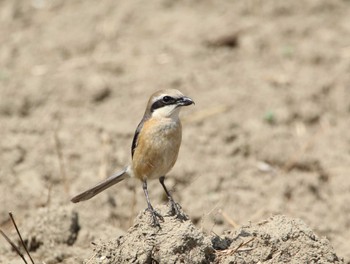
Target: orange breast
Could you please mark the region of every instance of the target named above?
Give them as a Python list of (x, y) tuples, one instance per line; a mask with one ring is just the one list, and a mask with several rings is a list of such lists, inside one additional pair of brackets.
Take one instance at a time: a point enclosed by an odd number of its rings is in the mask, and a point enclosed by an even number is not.
[(147, 179), (158, 178), (167, 174), (176, 162), (181, 142), (181, 124), (179, 120), (175, 121), (171, 119), (162, 119), (161, 121), (158, 119), (150, 119), (145, 122), (138, 138), (137, 146), (134, 153), (132, 162), (134, 175), (141, 180)]

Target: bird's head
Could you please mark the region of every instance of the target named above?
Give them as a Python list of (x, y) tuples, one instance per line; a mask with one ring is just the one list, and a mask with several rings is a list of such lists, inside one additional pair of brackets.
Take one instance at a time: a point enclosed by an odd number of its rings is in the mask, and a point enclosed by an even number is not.
[(150, 97), (146, 111), (145, 115), (146, 114), (153, 117), (167, 118), (172, 117), (178, 117), (179, 112), (181, 107), (190, 105), (195, 103), (191, 98), (185, 96), (179, 91), (175, 89), (165, 89), (156, 92)]

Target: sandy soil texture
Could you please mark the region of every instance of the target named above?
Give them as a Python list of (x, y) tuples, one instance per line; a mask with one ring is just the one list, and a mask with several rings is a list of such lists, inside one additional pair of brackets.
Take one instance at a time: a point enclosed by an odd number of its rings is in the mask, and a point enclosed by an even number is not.
[[(54, 263), (80, 263), (92, 257), (103, 244), (107, 250), (121, 236), (127, 242), (137, 223), (149, 230), (141, 219), (146, 205), (140, 182), (133, 180), (125, 181), (85, 203), (71, 204), (69, 198), (130, 163), (130, 147), (134, 131), (143, 114), (149, 95), (160, 88), (175, 88), (194, 99), (196, 105), (182, 110), (183, 140), (178, 161), (166, 181), (174, 196), (191, 220), (180, 224), (175, 221), (173, 227), (185, 225), (204, 241), (199, 245), (208, 255), (198, 257), (210, 262), (235, 263), (265, 263), (255, 253), (266, 256), (265, 262), (289, 260), (294, 256), (303, 262), (305, 257), (324, 263), (350, 263), (350, 122), (350, 2), (345, 0), (280, 1), (276, 0), (218, 1), (173, 1), (169, 0), (143, 1), (118, 1), (4, 0), (0, 5), (0, 228), (16, 241), (16, 237), (8, 216), (9, 211), (13, 212), (37, 262)], [(151, 201), (163, 212), (167, 201), (159, 182), (149, 182)], [(2, 237), (0, 243), (0, 263), (23, 263)], [(257, 238), (237, 250), (236, 239), (243, 231)], [(180, 255), (188, 257), (188, 246)], [(212, 238), (214, 234), (221, 238), (217, 243)], [(221, 245), (221, 258), (215, 253)], [(302, 249), (311, 247), (302, 257)]]
[[(327, 240), (318, 238), (301, 220), (289, 219), (284, 216), (276, 216), (256, 224), (243, 227), (233, 233), (228, 233), (221, 237), (214, 234), (209, 236), (204, 234), (193, 225), (188, 219), (180, 219), (169, 214), (169, 208), (164, 207), (159, 210), (165, 217), (160, 229), (149, 226), (151, 220), (147, 212), (142, 214), (135, 220), (135, 224), (126, 235), (108, 242), (104, 242), (97, 246), (94, 255), (89, 260), (93, 263), (196, 263), (288, 263), (341, 263)], [(149, 227), (142, 230), (140, 226)]]

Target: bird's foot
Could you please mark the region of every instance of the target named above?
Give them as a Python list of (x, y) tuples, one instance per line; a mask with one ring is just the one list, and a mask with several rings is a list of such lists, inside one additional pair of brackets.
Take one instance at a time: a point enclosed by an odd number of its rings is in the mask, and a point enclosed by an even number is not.
[(169, 199), (170, 204), (171, 206), (172, 214), (177, 216), (182, 214), (181, 210), (180, 209), (180, 205), (176, 203), (173, 199)]
[(164, 221), (164, 220), (163, 216), (158, 213), (153, 207), (148, 207), (147, 210), (151, 213), (152, 219), (152, 225), (155, 226), (159, 227), (160, 229), (160, 225), (159, 221), (160, 219), (163, 223)]
[(171, 213), (179, 219), (184, 220), (188, 220), (188, 218), (184, 213), (182, 210), (180, 205), (173, 200), (174, 199), (169, 198), (169, 200), (171, 207)]

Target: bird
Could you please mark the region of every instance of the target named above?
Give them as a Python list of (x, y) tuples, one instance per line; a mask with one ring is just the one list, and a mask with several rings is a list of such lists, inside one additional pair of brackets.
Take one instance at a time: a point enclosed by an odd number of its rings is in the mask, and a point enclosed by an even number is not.
[(163, 89), (156, 92), (151, 95), (142, 119), (138, 125), (134, 134), (131, 147), (131, 163), (121, 171), (113, 174), (101, 182), (73, 197), (71, 201), (76, 203), (90, 199), (101, 192), (127, 178), (133, 177), (141, 181), (147, 204), (147, 209), (151, 214), (154, 225), (160, 226), (158, 219), (163, 219), (161, 215), (154, 209), (150, 201), (147, 185), (148, 180), (158, 179), (166, 194), (173, 210), (178, 216), (180, 213), (178, 205), (174, 200), (164, 183), (166, 174), (173, 168), (177, 160), (182, 138), (182, 127), (179, 115), (180, 109), (185, 106), (193, 105), (194, 101), (176, 89)]

